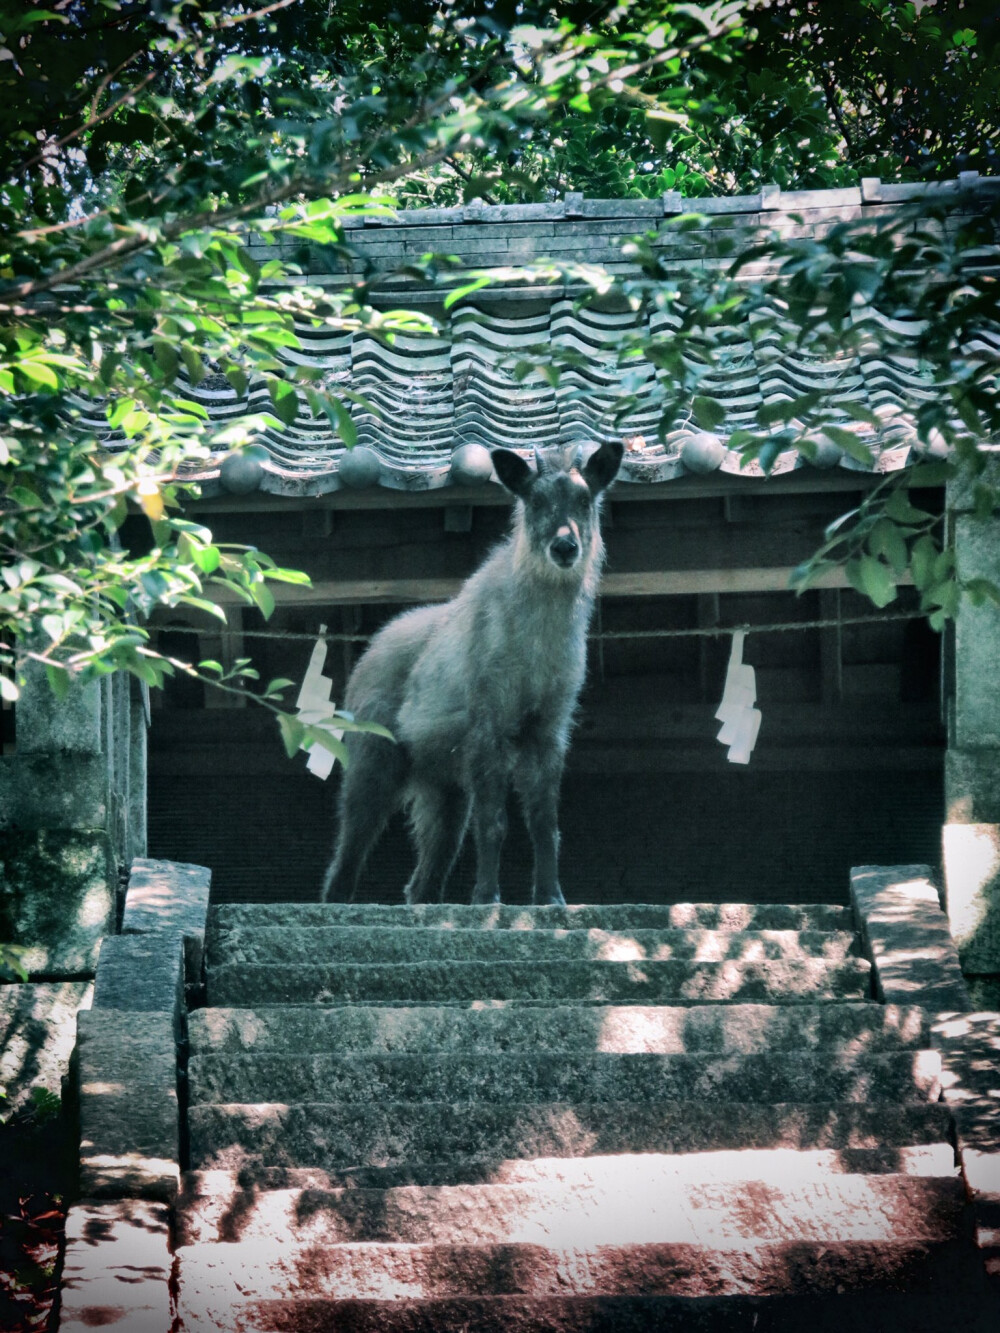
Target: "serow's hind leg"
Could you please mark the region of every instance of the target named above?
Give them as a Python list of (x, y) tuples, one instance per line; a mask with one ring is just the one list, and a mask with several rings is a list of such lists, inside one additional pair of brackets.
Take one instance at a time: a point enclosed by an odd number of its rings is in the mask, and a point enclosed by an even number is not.
[(343, 773), (339, 804), (339, 824), (335, 852), (325, 875), (321, 895), (321, 901), (353, 901), (368, 857), (390, 818), (400, 805), (405, 777), (405, 761), (400, 749), (377, 737), (359, 735), (351, 738), (350, 765)]
[(463, 841), (469, 817), (469, 798), (457, 788), (420, 785), (413, 792), (410, 813), (411, 828), (418, 855), (417, 865), (405, 891), (406, 903), (415, 904), (435, 895), (439, 901), (443, 899), (446, 886)]

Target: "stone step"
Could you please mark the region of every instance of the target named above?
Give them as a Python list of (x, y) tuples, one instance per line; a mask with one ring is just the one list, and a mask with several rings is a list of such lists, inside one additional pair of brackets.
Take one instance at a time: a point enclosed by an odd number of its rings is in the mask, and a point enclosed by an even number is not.
[(620, 1158), (619, 1172), (593, 1170), (569, 1179), (526, 1182), (425, 1187), (258, 1190), (239, 1188), (230, 1176), (226, 1192), (186, 1198), (178, 1209), (178, 1244), (188, 1246), (218, 1242), (281, 1247), (287, 1263), (312, 1249), (351, 1243), (533, 1245), (587, 1250), (602, 1246), (669, 1244), (727, 1246), (758, 1241), (847, 1242), (910, 1238), (935, 1241), (957, 1233), (965, 1202), (964, 1183), (955, 1173), (944, 1179), (898, 1175), (830, 1175), (817, 1180), (682, 1179), (659, 1157), (654, 1165), (643, 1156)]
[(636, 963), (603, 961), (465, 962), (449, 961), (388, 964), (317, 964), (292, 967), (235, 962), (209, 968), (206, 1000), (215, 1007), (300, 1003), (421, 1001), (435, 1003), (501, 1000), (602, 1003), (710, 1002), (759, 1001), (797, 1003), (829, 999), (865, 999), (870, 994), (870, 963), (854, 957), (835, 964), (822, 959), (703, 963), (677, 960)]
[(209, 915), (209, 931), (276, 926), (318, 927), (339, 925), (397, 927), (432, 926), (450, 929), (515, 929), (522, 930), (568, 928), (622, 931), (640, 929), (789, 930), (852, 931), (856, 928), (852, 907), (845, 904), (747, 904), (743, 903), (603, 904), (573, 904), (566, 907), (545, 907), (427, 903), (414, 906), (365, 903), (312, 903), (237, 903), (216, 905)]
[(520, 931), (516, 930), (430, 929), (421, 931), (400, 927), (339, 926), (321, 927), (267, 926), (235, 928), (213, 937), (210, 965), (297, 966), (320, 959), (327, 963), (409, 963), (426, 960), (488, 961), (571, 960), (644, 961), (676, 960), (710, 962), (729, 960), (756, 962), (772, 959), (825, 959), (837, 963), (858, 953), (858, 937), (851, 932), (785, 931), (739, 931), (663, 929), (620, 932), (592, 929)]
[(869, 1002), (824, 1003), (815, 1005), (578, 1006), (463, 1008), (457, 1006), (377, 1008), (350, 1006), (290, 1006), (253, 1009), (207, 1008), (194, 1011), (188, 1019), (191, 1053), (261, 1051), (393, 1053), (407, 1051), (598, 1051), (620, 1053), (716, 1053), (822, 1049), (831, 1052), (888, 1050), (930, 1046), (930, 1027), (924, 1010), (915, 1006), (885, 1006)]
[(245, 1300), (235, 1292), (218, 1296), (207, 1290), (190, 1297), (182, 1287), (180, 1305), (185, 1333), (655, 1333), (803, 1333), (843, 1333), (845, 1327), (889, 1333), (996, 1333), (996, 1305), (988, 1293), (961, 1283), (970, 1274), (935, 1271), (936, 1287), (912, 1290), (814, 1291), (798, 1296), (774, 1296), (765, 1302), (754, 1296), (657, 1297), (653, 1296), (458, 1297), (449, 1299), (401, 1298), (323, 1301), (286, 1295), (282, 1300)]
[(188, 1114), (191, 1167), (237, 1169), (253, 1165), (275, 1168), (313, 1167), (332, 1172), (371, 1167), (386, 1168), (459, 1159), (502, 1161), (544, 1158), (583, 1158), (624, 1153), (693, 1153), (750, 1149), (842, 1150), (885, 1150), (946, 1143), (951, 1133), (951, 1112), (943, 1103), (789, 1103), (595, 1102), (532, 1104), (378, 1103), (272, 1103), (191, 1105)]
[[(820, 1183), (848, 1175), (882, 1175), (953, 1178), (959, 1173), (953, 1144), (944, 1142), (910, 1146), (826, 1149), (756, 1148), (671, 1154), (651, 1152), (575, 1157), (541, 1157), (533, 1159), (448, 1158), (383, 1167), (347, 1167), (334, 1172), (317, 1169), (244, 1164), (238, 1173), (224, 1170), (189, 1171), (183, 1176), (180, 1215), (199, 1218), (198, 1227), (231, 1236), (234, 1218), (243, 1216), (256, 1194), (263, 1191), (327, 1191), (344, 1188), (383, 1189), (414, 1185), (521, 1184), (545, 1185), (555, 1190), (580, 1185), (623, 1190), (671, 1189), (683, 1185), (759, 1183), (780, 1188)], [(207, 1232), (191, 1238), (209, 1239)]]
[[(526, 1244), (342, 1245), (312, 1249), (307, 1256), (268, 1246), (233, 1244), (184, 1247), (176, 1254), (181, 1295), (178, 1310), (186, 1328), (217, 1310), (224, 1316), (236, 1298), (240, 1304), (282, 1300), (289, 1295), (319, 1301), (410, 1299), (432, 1300), (452, 1297), (518, 1295), (540, 1299), (571, 1295), (588, 1296), (763, 1297), (889, 1287), (911, 1291), (932, 1289), (952, 1262), (958, 1246), (950, 1227), (942, 1237), (838, 1242), (781, 1241), (719, 1246), (696, 1244), (611, 1245), (572, 1249)], [(242, 1327), (259, 1329), (256, 1319)]]
[(784, 1052), (728, 1056), (534, 1052), (440, 1054), (428, 1052), (381, 1055), (279, 1054), (272, 1052), (207, 1054), (191, 1058), (188, 1071), (190, 1105), (225, 1102), (415, 1102), (439, 1100), (480, 1104), (571, 1102), (577, 1101), (651, 1103), (667, 1101), (714, 1102), (858, 1102), (937, 1101), (941, 1090), (941, 1054), (935, 1050), (914, 1050), (898, 1052), (844, 1054), (833, 1060), (827, 1052)]

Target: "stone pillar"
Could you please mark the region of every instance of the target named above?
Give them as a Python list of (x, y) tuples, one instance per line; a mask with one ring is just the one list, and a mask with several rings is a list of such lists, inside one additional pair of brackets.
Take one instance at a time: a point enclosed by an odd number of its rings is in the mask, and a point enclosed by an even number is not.
[(150, 723), (150, 707), (148, 686), (134, 679), (130, 682), (129, 709), (128, 803), (128, 823), (129, 843), (127, 858), (129, 865), (136, 857), (146, 857), (148, 848), (147, 837), (148, 815), (147, 792), (147, 758), (148, 730)]
[[(1000, 607), (988, 599), (976, 607), (965, 597), (955, 621), (953, 697), (949, 700), (948, 739), (945, 774), (946, 816), (944, 851), (946, 905), (965, 973), (1000, 974), (1000, 873), (994, 863), (1000, 824)], [(959, 577), (964, 579), (982, 577), (1000, 586), (1000, 515), (976, 518), (971, 487), (961, 482), (948, 486), (948, 518), (954, 537)], [(991, 458), (985, 478), (990, 485), (1000, 486), (1000, 459)]]
[(23, 691), (16, 705), (16, 753), (0, 757), (0, 909), (6, 939), (29, 949), (25, 962), (34, 978), (93, 976), (101, 937), (114, 929), (118, 866), (109, 826), (109, 770), (104, 746), (107, 719), (103, 683), (73, 684), (64, 700), (54, 696), (42, 671), (29, 666)]
[(4, 1039), (3, 1080), (11, 1107), (21, 1105), (36, 1086), (58, 1093), (68, 1066), (77, 1009), (88, 1004), (102, 939), (115, 931), (120, 872), (133, 856), (145, 853), (145, 747), (147, 716), (140, 696), (137, 708), (132, 706), (129, 678), (113, 675), (85, 684), (72, 682), (65, 699), (53, 694), (42, 668), (28, 663), (23, 691), (15, 706), (16, 750), (0, 757), (0, 940), (22, 949), (19, 960), (29, 974), (28, 984), (0, 986), (0, 1034)]

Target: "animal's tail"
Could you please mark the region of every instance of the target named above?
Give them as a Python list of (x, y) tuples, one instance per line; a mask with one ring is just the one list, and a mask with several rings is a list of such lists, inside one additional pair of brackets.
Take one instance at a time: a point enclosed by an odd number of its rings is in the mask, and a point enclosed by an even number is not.
[(368, 857), (389, 819), (402, 803), (408, 761), (402, 747), (383, 738), (363, 733), (348, 735), (349, 762), (342, 775), (339, 799), (339, 822), (335, 851), (324, 878), (321, 894), (321, 901), (353, 901)]

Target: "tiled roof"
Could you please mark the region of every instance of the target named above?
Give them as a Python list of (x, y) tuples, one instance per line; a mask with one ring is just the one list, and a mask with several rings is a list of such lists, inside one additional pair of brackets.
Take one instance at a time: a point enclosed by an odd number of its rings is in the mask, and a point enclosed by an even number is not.
[[(627, 439), (622, 478), (627, 484), (669, 480), (694, 471), (763, 475), (758, 464), (741, 467), (741, 455), (726, 446), (733, 430), (753, 426), (760, 406), (822, 388), (875, 409), (885, 424), (878, 433), (844, 415), (843, 425), (860, 433), (872, 447), (878, 472), (903, 467), (911, 456), (915, 427), (902, 408), (935, 392), (916, 358), (917, 324), (893, 321), (894, 348), (873, 341), (829, 360), (789, 352), (781, 344), (780, 327), (757, 315), (736, 329), (699, 391), (723, 403), (726, 417), (712, 433), (685, 422), (657, 441), (661, 373), (643, 359), (621, 368), (611, 339), (625, 328), (641, 334), (667, 332), (678, 317), (663, 311), (632, 313), (577, 305), (571, 280), (556, 274), (526, 285), (513, 270), (518, 263), (597, 264), (619, 275), (639, 272), (621, 248), (634, 235), (646, 233), (677, 276), (706, 262), (706, 242), (728, 237), (735, 252), (758, 239), (762, 229), (793, 235), (823, 234), (834, 222), (858, 219), (877, 224), (920, 195), (934, 195), (963, 211), (1000, 187), (1000, 181), (970, 174), (935, 186), (899, 186), (868, 179), (858, 188), (784, 193), (767, 186), (758, 195), (687, 200), (673, 193), (651, 200), (592, 201), (575, 195), (547, 204), (424, 209), (347, 221), (352, 258), (316, 251), (307, 266), (309, 281), (334, 284), (345, 271), (366, 275), (376, 304), (434, 306), (439, 314), (443, 288), (397, 272), (431, 252), (457, 256), (459, 268), (491, 271), (494, 283), (455, 307), (438, 337), (398, 335), (390, 346), (370, 333), (300, 326), (301, 348), (279, 352), (289, 363), (304, 362), (322, 369), (324, 386), (349, 388), (372, 404), (351, 403), (360, 451), (351, 464), (329, 420), (302, 411), (292, 426), (268, 428), (261, 440), (268, 452), (262, 470), (242, 469), (240, 477), (276, 494), (319, 494), (351, 482), (417, 491), (483, 479), (484, 448), (502, 445), (518, 449), (590, 443), (612, 434)], [(270, 407), (263, 382), (240, 400), (221, 375), (189, 390), (217, 422)], [(580, 352), (582, 361), (553, 388), (536, 373), (519, 382), (510, 368), (517, 357), (550, 343)], [(791, 449), (778, 457), (771, 473), (816, 466), (864, 469), (830, 445), (813, 464)], [(615, 424), (611, 409), (629, 392), (637, 402), (628, 419)], [(704, 217), (698, 230), (678, 229), (671, 219), (694, 211)], [(992, 359), (1000, 358), (1000, 344), (977, 349)], [(275, 257), (275, 247), (260, 245), (259, 257)], [(204, 479), (213, 488), (220, 473), (215, 470)], [(296, 247), (284, 242), (284, 257), (292, 258)]]

